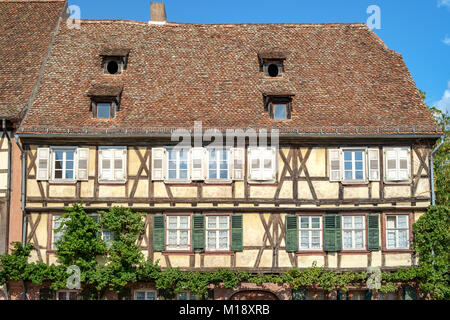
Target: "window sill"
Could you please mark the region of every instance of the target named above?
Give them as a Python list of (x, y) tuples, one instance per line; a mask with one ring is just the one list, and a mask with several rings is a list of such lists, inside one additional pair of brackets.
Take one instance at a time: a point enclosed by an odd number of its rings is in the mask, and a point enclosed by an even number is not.
[(249, 185), (250, 184), (261, 185), (273, 185), (277, 183), (277, 180), (275, 179), (273, 180), (248, 180)]
[(371, 253), (371, 251), (364, 249), (346, 249), (338, 252), (340, 255), (340, 253), (347, 254), (366, 254)]
[(297, 255), (321, 255), (325, 256), (327, 253), (321, 249), (319, 250), (300, 250), (294, 253)]
[(235, 253), (234, 251), (226, 250), (221, 251), (219, 250), (213, 251), (209, 250), (207, 251), (201, 252), (201, 255), (230, 255)]
[(189, 184), (193, 182), (190, 180), (164, 180), (164, 183), (167, 184)]
[(98, 180), (99, 184), (106, 185), (121, 185), (126, 183), (128, 181), (126, 180)]
[(369, 184), (369, 181), (363, 180), (355, 180), (353, 181), (345, 180), (340, 182), (344, 185), (365, 185)]
[(221, 185), (227, 184), (231, 184), (233, 181), (229, 179), (224, 179), (222, 180), (204, 180), (205, 184), (223, 184)]
[(48, 182), (53, 185), (73, 185), (77, 183), (77, 180), (49, 180)]
[(392, 181), (384, 180), (383, 182), (386, 184), (391, 184), (395, 185), (404, 184), (411, 184), (411, 179), (407, 179), (409, 180), (400, 180)]
[(403, 248), (393, 248), (391, 249), (385, 248), (381, 251), (384, 253), (412, 253), (415, 251), (409, 248), (405, 249), (407, 248), (401, 249)]
[(193, 255), (196, 253), (190, 250), (167, 250), (162, 252), (163, 255), (171, 255), (175, 254), (182, 255)]

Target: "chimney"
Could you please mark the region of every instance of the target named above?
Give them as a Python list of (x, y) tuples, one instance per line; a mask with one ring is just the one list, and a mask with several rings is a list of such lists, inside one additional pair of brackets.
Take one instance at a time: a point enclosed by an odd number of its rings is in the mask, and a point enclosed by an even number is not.
[(166, 19), (166, 14), (164, 2), (151, 2), (150, 5), (150, 19), (149, 23), (152, 24), (164, 24), (167, 22)]

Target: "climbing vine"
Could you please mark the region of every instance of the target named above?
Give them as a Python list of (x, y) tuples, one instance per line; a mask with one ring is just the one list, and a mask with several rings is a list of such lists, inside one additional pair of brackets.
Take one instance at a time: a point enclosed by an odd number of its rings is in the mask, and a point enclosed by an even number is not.
[[(257, 274), (248, 272), (220, 269), (213, 272), (194, 271), (184, 272), (176, 268), (161, 268), (157, 262), (146, 260), (137, 242), (145, 231), (145, 215), (125, 208), (112, 208), (106, 212), (99, 212), (99, 220), (87, 215), (81, 205), (75, 205), (64, 214), (65, 219), (61, 226), (64, 230), (64, 235), (57, 245), (58, 264), (47, 265), (42, 262), (28, 262), (34, 245), (14, 243), (12, 253), (0, 256), (0, 285), (13, 281), (21, 281), (41, 285), (45, 281), (49, 281), (51, 290), (65, 289), (68, 276), (66, 270), (69, 265), (79, 265), (81, 272), (81, 294), (86, 299), (102, 299), (108, 289), (121, 294), (131, 283), (142, 282), (153, 282), (161, 295), (168, 299), (172, 298), (181, 291), (189, 291), (201, 298), (207, 298), (209, 289), (220, 284), (229, 289), (236, 288), (240, 282), (248, 282), (260, 285), (264, 283), (289, 284), (293, 289), (315, 286), (330, 292), (334, 290), (348, 291), (351, 286), (365, 285), (368, 277), (367, 272), (338, 272), (313, 265), (306, 269), (292, 269), (282, 274)], [(445, 207), (431, 207), (428, 211), (414, 226), (415, 240), (415, 248), (420, 258), (419, 266), (400, 269), (392, 273), (382, 272), (381, 277), (381, 287), (378, 292), (397, 292), (399, 284), (419, 283), (422, 291), (427, 292), (435, 299), (448, 299), (449, 235), (449, 209)], [(106, 242), (101, 237), (102, 232), (107, 230), (113, 233), (113, 238)], [(429, 254), (433, 248), (434, 254)]]

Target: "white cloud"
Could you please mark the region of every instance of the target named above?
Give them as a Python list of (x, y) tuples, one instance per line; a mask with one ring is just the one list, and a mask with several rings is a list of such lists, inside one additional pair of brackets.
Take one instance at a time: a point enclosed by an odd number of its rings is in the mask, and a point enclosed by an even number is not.
[(445, 112), (450, 112), (450, 81), (448, 81), (448, 86), (446, 90), (444, 92), (443, 96), (441, 100), (435, 103), (435, 106), (441, 110)]
[(449, 45), (450, 47), (450, 38), (447, 34), (444, 39), (442, 41), (445, 45)]
[(450, 8), (450, 0), (438, 0), (438, 7), (445, 7), (443, 6)]

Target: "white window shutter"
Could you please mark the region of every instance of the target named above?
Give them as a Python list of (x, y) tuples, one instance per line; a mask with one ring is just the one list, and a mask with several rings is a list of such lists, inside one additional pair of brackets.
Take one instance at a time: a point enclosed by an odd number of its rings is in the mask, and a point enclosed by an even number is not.
[(50, 157), (50, 149), (48, 148), (38, 148), (37, 151), (37, 157), (38, 161), (37, 166), (37, 177), (36, 177), (38, 181), (45, 181), (49, 180)]
[(78, 148), (77, 151), (77, 179), (81, 181), (87, 181), (89, 177), (88, 170), (89, 172), (89, 148)]
[(329, 149), (328, 151), (329, 163), (329, 173), (330, 181), (341, 181), (341, 153), (339, 149)]
[(397, 150), (393, 149), (385, 149), (385, 166), (386, 172), (385, 176), (387, 181), (397, 181), (398, 179), (398, 159)]
[(260, 180), (262, 179), (261, 170), (261, 159), (260, 150), (256, 148), (250, 148), (252, 149), (248, 149), (248, 175), (249, 173), (248, 179), (251, 180)]
[(262, 163), (261, 163), (263, 175), (262, 173), (262, 180), (268, 181), (271, 180), (275, 180), (276, 178), (276, 149), (274, 148), (269, 148), (265, 149), (265, 148), (260, 150), (263, 155), (262, 160), (261, 158)]
[(166, 157), (167, 153), (165, 148), (152, 148), (152, 180), (155, 181), (161, 181), (165, 180), (165, 176), (166, 172), (165, 168), (166, 166)]
[(193, 148), (191, 150), (190, 148), (190, 153), (191, 175), (191, 180), (205, 180), (204, 169), (205, 149), (203, 148)]
[(368, 149), (368, 163), (369, 181), (380, 181), (380, 168), (379, 153), (379, 149)]
[(112, 150), (108, 149), (101, 149), (98, 151), (99, 161), (99, 180), (112, 180), (113, 178), (113, 170), (112, 165), (113, 154)]
[(113, 165), (114, 171), (114, 175), (113, 179), (116, 180), (125, 180), (126, 178), (127, 166), (126, 160), (127, 158), (127, 148), (119, 148), (113, 150), (114, 160)]
[(411, 178), (410, 171), (410, 149), (408, 148), (404, 148), (402, 149), (398, 149), (398, 176), (399, 180), (404, 181), (408, 180)]
[(244, 180), (244, 176), (245, 154), (245, 149), (243, 148), (232, 148), (230, 151), (230, 164), (229, 169), (230, 167), (231, 176), (233, 180)]

